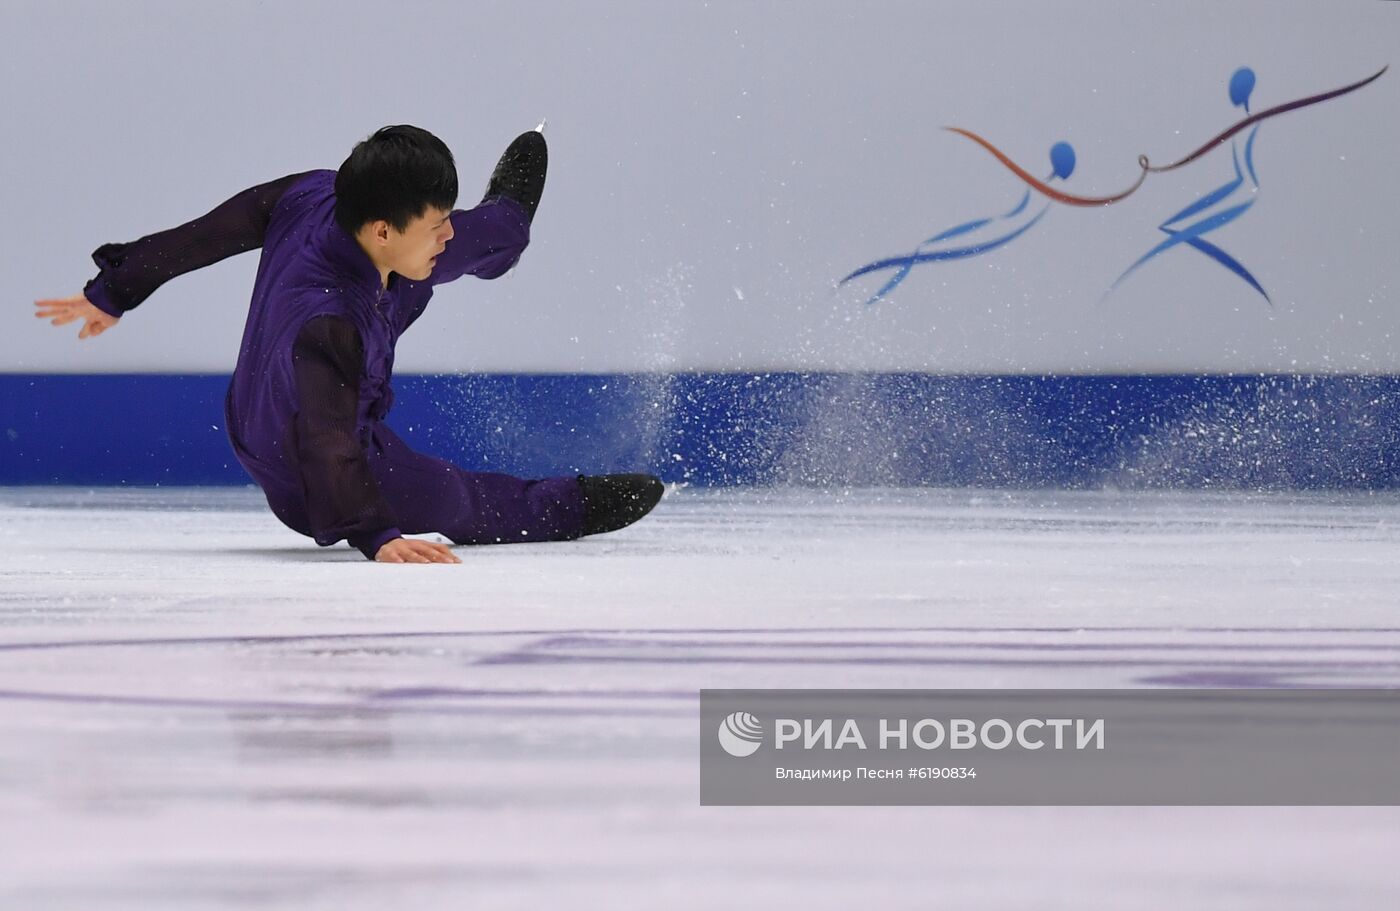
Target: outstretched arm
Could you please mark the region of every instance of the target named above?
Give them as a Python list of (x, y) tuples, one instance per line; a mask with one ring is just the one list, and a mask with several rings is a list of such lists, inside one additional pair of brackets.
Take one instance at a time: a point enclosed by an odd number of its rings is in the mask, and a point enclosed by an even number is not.
[(262, 245), (272, 212), (281, 197), (305, 173), (298, 173), (250, 188), (225, 201), (204, 216), (177, 227), (125, 243), (107, 243), (91, 254), (100, 271), (85, 287), (82, 294), (71, 297), (36, 301), (36, 317), (49, 319), (58, 326), (80, 319), (84, 322), (79, 338), (101, 334), (168, 280)]

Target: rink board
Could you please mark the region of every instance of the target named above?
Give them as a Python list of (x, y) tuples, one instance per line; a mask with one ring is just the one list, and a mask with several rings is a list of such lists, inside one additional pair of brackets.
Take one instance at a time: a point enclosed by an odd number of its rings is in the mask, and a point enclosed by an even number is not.
[[(1400, 479), (1400, 377), (1263, 375), (1059, 376), (957, 376), (910, 373), (761, 373), (575, 374), (400, 376), (390, 424), (413, 445), (469, 468), (531, 476), (627, 470), (651, 470), (669, 481), (708, 486), (789, 484), (812, 485), (1370, 489), (1394, 486)], [(249, 483), (225, 437), (223, 407), (227, 377), (215, 375), (36, 375), (0, 374), (0, 484), (220, 485)]]

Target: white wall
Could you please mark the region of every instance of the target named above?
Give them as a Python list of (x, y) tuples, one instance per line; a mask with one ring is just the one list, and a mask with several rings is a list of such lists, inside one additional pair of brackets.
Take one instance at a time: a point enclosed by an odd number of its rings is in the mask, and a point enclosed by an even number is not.
[(471, 204), (505, 142), (547, 114), (553, 166), (531, 249), (513, 278), (446, 285), (400, 350), (399, 371), (574, 371), (799, 368), (1011, 372), (1400, 370), (1396, 251), (1400, 246), (1400, 67), (1354, 95), (1265, 123), (1255, 152), (1262, 187), (1253, 210), (1211, 238), (1244, 263), (1274, 296), (1272, 308), (1235, 276), (1191, 249), (1172, 249), (1103, 300), (1108, 283), (1159, 239), (1158, 222), (1232, 175), (1226, 151), (1149, 182), (1130, 202), (1104, 209), (1057, 208), (1019, 241), (982, 258), (919, 267), (892, 301), (866, 308), (873, 280), (836, 294), (831, 283), (865, 261), (906, 250), (938, 230), (1011, 207), (1021, 188), (989, 155), (939, 127), (959, 124), (982, 133), (1041, 173), (1052, 141), (1072, 142), (1079, 165), (1066, 190), (1109, 193), (1134, 178), (1139, 152), (1161, 161), (1187, 151), (1236, 119), (1224, 86), (1237, 65), (1257, 71), (1254, 110), (1354, 81), (1400, 59), (1400, 4), (1377, 2), (773, 2), (236, 2), (10, 3), (4, 5), (0, 248), (5, 251), (0, 371), (229, 371), (235, 358), (257, 255), (246, 255), (168, 284), (110, 334), (84, 343), (29, 316), (34, 298), (75, 293), (92, 274), (89, 251), (191, 219), (243, 187), (300, 169), (338, 166), (354, 143), (385, 123), (412, 122), (438, 133), (456, 153), (465, 204)]

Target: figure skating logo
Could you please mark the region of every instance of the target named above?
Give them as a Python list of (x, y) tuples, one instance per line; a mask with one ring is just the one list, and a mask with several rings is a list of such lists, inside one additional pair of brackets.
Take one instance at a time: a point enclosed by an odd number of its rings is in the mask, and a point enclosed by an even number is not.
[(724, 718), (718, 727), (718, 737), (721, 747), (732, 756), (743, 758), (749, 756), (758, 750), (762, 743), (763, 729), (761, 721), (753, 715), (746, 712), (734, 712)]
[[(1158, 226), (1168, 236), (1125, 269), (1107, 290), (1109, 294), (1146, 263), (1176, 246), (1187, 245), (1233, 273), (1269, 302), (1270, 298), (1261, 283), (1243, 264), (1205, 236), (1236, 220), (1253, 206), (1259, 186), (1253, 155), (1261, 121), (1339, 97), (1369, 85), (1388, 70), (1388, 65), (1369, 77), (1341, 88), (1302, 98), (1251, 115), (1249, 101), (1257, 81), (1254, 71), (1248, 67), (1237, 68), (1228, 83), (1230, 103), (1245, 110), (1245, 117), (1183, 158), (1168, 165), (1154, 166), (1145, 154), (1138, 157), (1139, 172), (1133, 184), (1120, 193), (1098, 197), (1069, 194), (1050, 185), (1053, 180), (1066, 181), (1075, 172), (1076, 156), (1071, 144), (1057, 141), (1050, 149), (1051, 172), (1041, 181), (987, 140), (961, 127), (944, 127), (982, 146), (1028, 187), (1016, 205), (1004, 214), (972, 220), (934, 234), (911, 251), (869, 262), (840, 279), (838, 287), (869, 274), (891, 273), (866, 302), (871, 305), (887, 297), (907, 279), (916, 265), (961, 259), (987, 254), (1014, 241), (1039, 223), (1054, 202), (1071, 206), (1108, 206), (1130, 198), (1150, 174), (1166, 172), (1186, 166), (1229, 141), (1232, 151), (1235, 177), (1172, 215)], [(1032, 192), (1047, 199), (1032, 215), (1027, 215)], [(1242, 152), (1237, 134), (1248, 130)]]

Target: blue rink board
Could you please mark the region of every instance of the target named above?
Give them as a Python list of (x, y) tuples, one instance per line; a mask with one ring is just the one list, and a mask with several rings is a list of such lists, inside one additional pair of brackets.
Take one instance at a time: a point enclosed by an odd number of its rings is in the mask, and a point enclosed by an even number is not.
[[(1400, 485), (1400, 376), (964, 376), (902, 374), (697, 373), (693, 374), (399, 376), (390, 424), (411, 444), (469, 468), (535, 476), (642, 469), (699, 485), (763, 484), (1060, 487), (1385, 488)], [(166, 485), (250, 483), (224, 437), (222, 403), (228, 377), (215, 375), (0, 375), (0, 484)]]

